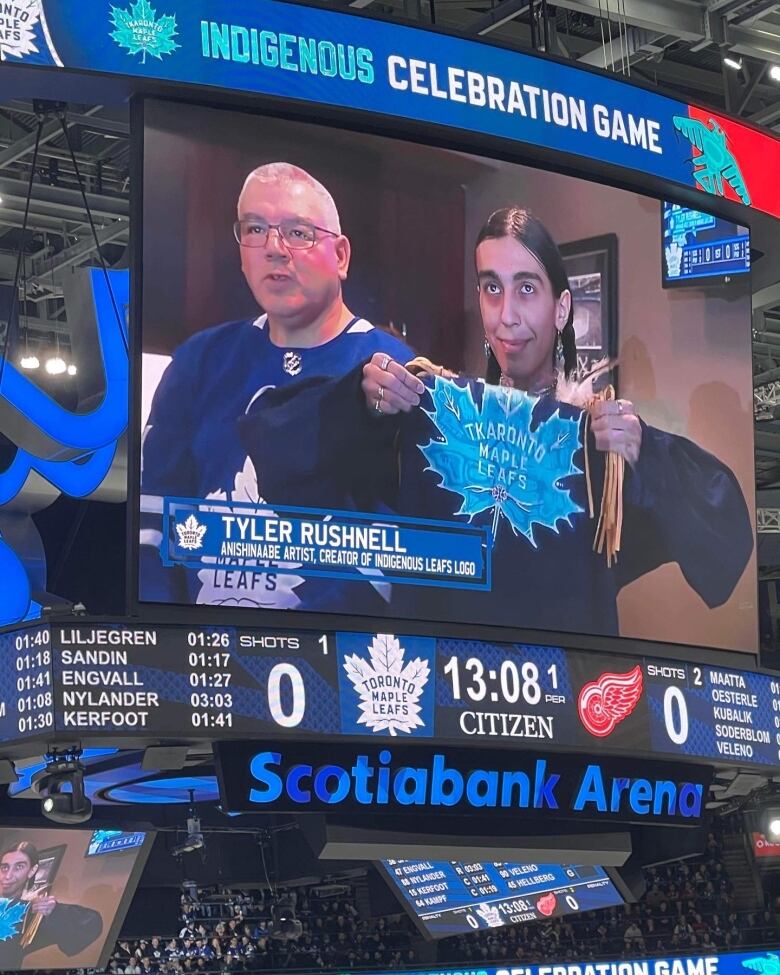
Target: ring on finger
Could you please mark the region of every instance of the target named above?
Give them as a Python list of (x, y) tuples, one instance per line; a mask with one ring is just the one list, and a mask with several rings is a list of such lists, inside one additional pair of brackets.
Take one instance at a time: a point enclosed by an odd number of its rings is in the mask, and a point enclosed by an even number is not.
[(624, 405), (622, 400), (618, 400), (617, 404), (618, 408), (618, 414), (622, 415), (624, 411)]
[(380, 367), (382, 371), (387, 371), (389, 364), (391, 360), (391, 357), (385, 354), (381, 362)]
[(379, 401), (383, 400), (384, 398), (384, 387), (380, 385), (379, 387), (378, 385), (377, 396)]
[(382, 400), (378, 397), (375, 401), (374, 407), (376, 412), (381, 413), (382, 413), (381, 404)]

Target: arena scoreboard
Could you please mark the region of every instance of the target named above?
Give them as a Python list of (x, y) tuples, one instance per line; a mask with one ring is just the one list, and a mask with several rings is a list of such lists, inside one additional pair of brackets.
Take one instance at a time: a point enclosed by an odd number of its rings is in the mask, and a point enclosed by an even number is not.
[(624, 904), (624, 899), (604, 868), (596, 865), (445, 861), (386, 859), (379, 861), (380, 870), (397, 892), (426, 937), (438, 938), (598, 909)]
[(780, 678), (765, 673), (676, 661), (601, 654), (547, 646), (370, 633), (290, 631), (231, 627), (82, 622), (76, 619), (0, 632), (0, 738), (6, 745), (35, 736), (57, 739), (244, 739), (286, 736), (293, 738), (390, 737), (496, 748), (590, 750), (729, 765), (776, 766), (780, 758)]

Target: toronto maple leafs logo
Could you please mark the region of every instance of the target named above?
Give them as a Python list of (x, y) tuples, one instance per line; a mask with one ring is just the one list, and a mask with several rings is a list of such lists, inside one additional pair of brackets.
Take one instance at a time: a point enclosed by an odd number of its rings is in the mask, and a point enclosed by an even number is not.
[[(240, 560), (230, 566), (219, 567), (219, 559), (207, 556), (202, 558), (203, 563), (214, 563), (215, 568), (205, 568), (198, 572), (200, 587), (196, 600), (197, 604), (231, 606), (251, 608), (296, 609), (302, 604), (295, 590), (304, 582), (304, 578), (290, 571), (300, 568), (300, 563), (252, 559)], [(207, 500), (240, 502), (261, 505), (266, 504), (259, 490), (257, 473), (251, 459), (247, 457), (242, 469), (236, 473), (231, 491), (215, 491), (207, 495)], [(235, 508), (229, 505), (211, 505), (200, 510), (223, 514), (246, 513), (245, 507)], [(275, 517), (274, 512), (261, 508), (257, 514), (270, 518)]]
[(111, 20), (115, 28), (110, 34), (111, 38), (130, 55), (142, 54), (141, 64), (146, 64), (147, 53), (162, 61), (162, 54), (171, 54), (180, 47), (173, 39), (177, 34), (176, 17), (163, 15), (157, 20), (155, 9), (151, 7), (147, 0), (138, 0), (127, 9), (111, 6)]
[(374, 636), (368, 648), (368, 660), (355, 653), (343, 657), (343, 669), (359, 699), (359, 714), (357, 725), (374, 732), (387, 732), (392, 736), (402, 733), (410, 734), (426, 725), (422, 714), (421, 697), (430, 675), (431, 669), (428, 659), (418, 656), (405, 662), (405, 650), (396, 636), (379, 634)]
[(489, 927), (501, 927), (503, 924), (498, 908), (486, 903), (481, 903), (475, 911)]
[(585, 684), (581, 690), (578, 699), (578, 714), (583, 725), (592, 736), (604, 738), (610, 735), (618, 724), (630, 715), (638, 705), (643, 689), (643, 675), (641, 666), (638, 665), (625, 674), (606, 672), (596, 680)]
[(462, 504), (455, 514), (468, 516), (470, 521), (481, 512), (492, 511), (494, 538), (501, 518), (506, 520), (515, 534), (523, 534), (535, 548), (534, 527), (543, 526), (558, 532), (558, 521), (571, 522), (571, 517), (582, 510), (572, 499), (569, 490), (560, 485), (561, 479), (581, 472), (574, 462), (574, 455), (580, 446), (579, 419), (562, 418), (557, 408), (549, 418), (533, 426), (533, 411), (539, 399), (519, 390), (503, 387), (485, 386), (480, 407), (475, 402), (470, 387), (437, 376), (431, 394), (434, 409), (426, 412), (438, 429), (441, 437), (420, 448), (430, 467), (441, 479), (440, 487), (461, 496)]
[(7, 898), (0, 898), (0, 942), (5, 942), (18, 935), (27, 909), (28, 903), (24, 901), (13, 901)]
[(11, 3), (2, 3), (2, 16), (0, 16), (0, 61), (6, 61), (10, 56), (20, 58), (29, 54), (38, 53), (38, 48), (34, 42), (35, 28), (39, 21), (41, 12), (40, 0), (11, 0)]
[(203, 545), (203, 541), (206, 531), (206, 526), (200, 524), (193, 513), (182, 523), (175, 526), (179, 541), (180, 547), (185, 550), (192, 551), (200, 549)]

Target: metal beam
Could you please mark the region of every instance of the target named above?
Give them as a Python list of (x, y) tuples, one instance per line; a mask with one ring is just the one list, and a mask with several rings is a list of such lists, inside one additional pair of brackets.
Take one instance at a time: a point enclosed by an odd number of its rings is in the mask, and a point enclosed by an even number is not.
[(128, 223), (124, 221), (119, 221), (96, 231), (97, 243), (91, 233), (76, 243), (49, 258), (33, 262), (32, 274), (27, 279), (30, 284), (44, 284), (54, 272), (77, 263), (100, 246), (102, 246), (128, 234)]
[(722, 85), (720, 73), (677, 63), (670, 60), (665, 60), (657, 65), (641, 63), (635, 68), (640, 76), (657, 84), (678, 86), (685, 91), (699, 94), (706, 93), (716, 97), (719, 101), (722, 96)]
[[(81, 194), (78, 190), (39, 184), (34, 184), (31, 207), (37, 212), (65, 219), (68, 213), (75, 214), (80, 220), (84, 218), (84, 206)], [(125, 198), (86, 193), (87, 201), (93, 217), (116, 219), (122, 217), (129, 218), (129, 201)], [(27, 181), (0, 176), (0, 195), (3, 199), (4, 205), (13, 209), (24, 208), (28, 186)]]
[(736, 114), (741, 115), (746, 108), (754, 94), (756, 89), (761, 82), (766, 72), (767, 66), (765, 62), (764, 64), (756, 65), (753, 69), (753, 74), (745, 88), (742, 90), (740, 101), (737, 107)]
[(755, 432), (755, 447), (765, 453), (776, 454), (780, 454), (780, 433), (772, 433), (757, 429)]
[(736, 26), (726, 23), (725, 27), (724, 38), (732, 52), (749, 56), (776, 63), (780, 62), (780, 33), (770, 30), (760, 30), (754, 27)]
[(729, 13), (746, 6), (752, 1), (750, 0), (708, 0), (706, 7), (709, 14), (720, 12), (722, 17)]
[[(15, 141), (11, 146), (0, 152), (0, 169), (7, 167), (33, 151), (36, 143), (37, 128)], [(43, 145), (62, 134), (62, 127), (58, 118), (44, 124), (41, 130), (39, 145)], [(94, 106), (86, 111), (85, 116), (91, 116), (98, 112), (103, 106)], [(68, 118), (66, 123), (73, 124), (72, 120)]]
[(750, 115), (749, 120), (753, 123), (759, 125), (770, 126), (780, 118), (780, 103), (775, 103)]
[[(687, 0), (625, 0), (624, 20), (631, 25), (660, 33), (672, 34), (679, 38), (692, 41), (700, 40), (706, 37), (705, 12), (702, 7)], [(556, 0), (555, 7), (565, 8), (597, 17), (604, 16), (604, 2), (597, 0)]]
[(753, 293), (751, 297), (752, 309), (755, 311), (776, 306), (780, 306), (780, 280)]
[(778, 0), (763, 0), (755, 6), (740, 12), (729, 21), (733, 24), (748, 26), (761, 19), (766, 14), (774, 10), (778, 5)]
[[(19, 322), (19, 328), (16, 335), (21, 336), (23, 344), (24, 329), (28, 328), (30, 333), (53, 332), (65, 335), (70, 335), (70, 328), (67, 322), (59, 322), (55, 320), (46, 319), (25, 315), (21, 315)], [(3, 324), (0, 324), (0, 332), (4, 331)]]
[(127, 137), (129, 137), (130, 127), (128, 122), (120, 121), (91, 114), (88, 112), (83, 114), (73, 113), (68, 113), (66, 117), (70, 124), (83, 126), (90, 131)]
[[(753, 377), (754, 386), (758, 386), (779, 380), (780, 380), (780, 367), (768, 370)], [(778, 441), (780, 444), (780, 435), (778, 435)]]
[(505, 0), (482, 16), (470, 23), (464, 33), (470, 36), (484, 36), (509, 22), (529, 9), (530, 4), (525, 0)]
[(647, 31), (629, 26), (625, 32), (620, 31), (617, 37), (596, 48), (580, 58), (580, 62), (600, 67), (610, 68), (627, 58), (632, 65), (638, 61), (643, 60), (650, 55), (663, 50), (669, 43), (656, 45), (657, 41), (668, 35)]

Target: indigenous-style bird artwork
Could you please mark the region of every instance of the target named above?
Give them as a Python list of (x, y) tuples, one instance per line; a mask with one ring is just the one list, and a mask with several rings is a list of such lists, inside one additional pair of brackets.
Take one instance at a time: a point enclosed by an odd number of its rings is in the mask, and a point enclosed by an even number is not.
[(766, 957), (758, 957), (746, 959), (742, 962), (742, 966), (764, 975), (780, 975), (780, 955), (775, 953), (767, 952)]
[(727, 145), (726, 135), (723, 128), (711, 117), (708, 125), (699, 120), (675, 115), (673, 122), (676, 129), (681, 132), (702, 154), (692, 159), (694, 169), (693, 176), (697, 183), (708, 192), (724, 196), (724, 180), (731, 186), (745, 205), (750, 205), (751, 199), (737, 161)]

